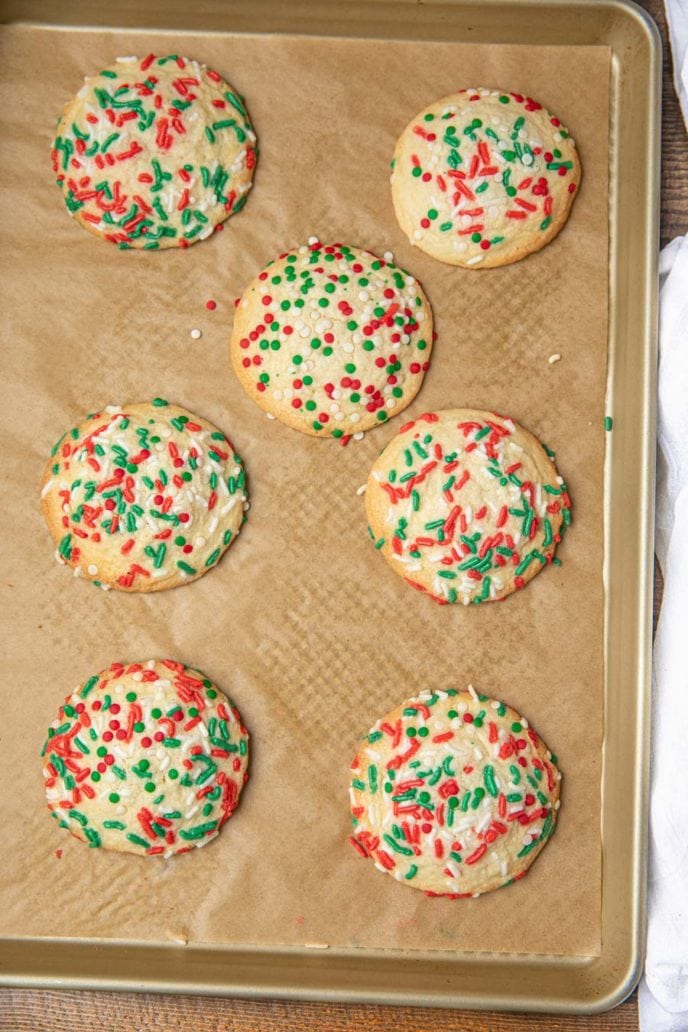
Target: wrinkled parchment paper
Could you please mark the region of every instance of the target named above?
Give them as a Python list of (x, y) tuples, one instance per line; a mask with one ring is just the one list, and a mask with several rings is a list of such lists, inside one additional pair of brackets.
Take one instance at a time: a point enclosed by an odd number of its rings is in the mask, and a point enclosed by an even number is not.
[[(603, 672), (603, 419), (607, 348), (607, 184), (609, 55), (605, 48), (482, 46), (62, 31), (15, 27), (1, 35), (4, 210), (2, 223), (4, 483), (2, 609), (8, 629), (2, 698), (3, 863), (0, 932), (6, 935), (82, 936), (145, 940), (595, 954), (600, 946), (600, 790)], [(266, 418), (244, 394), (230, 368), (227, 349), (235, 296), (267, 260), (313, 234), (393, 254), (421, 280), (434, 307), (438, 337), (431, 370), (409, 413), (463, 405), (509, 413), (555, 449), (574, 502), (574, 524), (560, 552), (563, 563), (502, 604), (440, 608), (397, 578), (368, 542), (363, 499), (355, 495), (376, 455), (406, 416), (347, 446), (308, 438)], [(525, 713), (559, 757), (565, 778), (559, 830), (524, 881), (476, 901), (430, 900), (380, 874), (348, 846), (348, 765), (359, 740), (378, 717), (423, 687), (465, 686), (470, 681)], [(66, 692), (113, 661), (168, 656), (201, 668), (235, 699), (252, 733), (252, 775), (237, 813), (213, 845), (166, 863), (88, 849), (57, 828), (44, 807), (39, 753), (46, 729)], [(182, 53), (213, 65), (245, 96), (262, 145), (255, 185), (245, 209), (211, 239), (184, 252), (122, 252), (86, 233), (68, 217), (51, 172), (49, 150), (56, 118), (83, 78), (123, 54)], [(38, 507), (39, 484), (49, 449), (62, 431), (92, 409), (158, 395), (195, 410), (230, 434), (249, 471), (252, 508), (247, 526), (216, 570), (194, 584), (148, 597), (100, 592), (57, 565)], [(544, 252), (504, 269), (474, 273), (444, 266), (410, 247), (395, 222), (387, 181), (396, 136), (418, 109), (461, 85), (496, 86), (533, 95), (568, 125), (580, 148), (584, 172), (581, 192), (565, 230)]]

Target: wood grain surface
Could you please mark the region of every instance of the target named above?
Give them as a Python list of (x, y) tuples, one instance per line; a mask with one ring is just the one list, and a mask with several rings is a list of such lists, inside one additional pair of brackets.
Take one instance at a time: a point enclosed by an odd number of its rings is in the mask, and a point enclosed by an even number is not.
[[(351, 1032), (362, 1029), (372, 1032), (566, 1032), (636, 1032), (638, 1026), (636, 994), (615, 1010), (596, 1017), (567, 1017), (428, 1010), (351, 1005), (244, 1000), (165, 995), (7, 989), (0, 991), (0, 1032), (196, 1032)], [(688, 152), (686, 131), (673, 87), (670, 49), (667, 42), (666, 23), (661, 0), (641, 0), (641, 4), (656, 20), (664, 42), (661, 244), (688, 230)], [(657, 572), (655, 587), (655, 618), (661, 597), (661, 578)]]

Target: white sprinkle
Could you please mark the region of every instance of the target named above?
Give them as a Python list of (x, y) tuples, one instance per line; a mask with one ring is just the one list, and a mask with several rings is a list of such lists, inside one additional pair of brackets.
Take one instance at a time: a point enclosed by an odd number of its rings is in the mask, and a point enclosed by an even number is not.
[(360, 431), (357, 432), (353, 434), (353, 439), (359, 441), (357, 440), (362, 440), (364, 437), (364, 432)]
[(385, 261), (389, 263), (394, 261), (394, 256), (392, 252), (388, 251), (387, 251), (383, 253), (383, 257)]
[(89, 575), (94, 576), (98, 573), (98, 568), (95, 564), (91, 564), (87, 567), (87, 571)]
[(364, 483), (357, 488), (356, 493), (357, 496), (361, 496), (365, 493), (367, 488), (367, 484)]
[(202, 333), (200, 329), (195, 328), (190, 331), (190, 335), (192, 339), (197, 340), (202, 337)]
[(557, 353), (551, 354), (548, 360), (549, 364), (553, 364), (557, 362), (562, 358), (561, 354)]
[(319, 242), (319, 238), (316, 236), (310, 236), (307, 241), (309, 245), (313, 245)]

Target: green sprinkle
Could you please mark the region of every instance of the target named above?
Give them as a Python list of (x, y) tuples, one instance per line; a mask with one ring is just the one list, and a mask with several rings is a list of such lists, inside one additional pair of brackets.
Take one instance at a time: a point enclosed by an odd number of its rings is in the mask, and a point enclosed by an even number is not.
[(149, 848), (149, 844), (146, 840), (139, 836), (133, 833), (128, 833), (126, 838), (133, 843), (138, 845), (147, 850)]
[(519, 858), (527, 855), (533, 850), (540, 840), (536, 838), (529, 844), (521, 849), (517, 855)]
[(491, 797), (496, 798), (498, 794), (498, 790), (495, 781), (494, 768), (490, 765), (486, 765), (484, 768), (483, 775), (486, 789)]
[(205, 563), (205, 567), (209, 567), (215, 564), (218, 560), (221, 554), (221, 550), (222, 549), (218, 548), (210, 554), (208, 558)]
[(88, 840), (90, 848), (99, 848), (103, 844), (99, 834), (95, 829), (86, 827), (84, 829), (84, 833)]
[(189, 840), (197, 839), (202, 837), (214, 830), (217, 826), (217, 819), (194, 827), (189, 829), (180, 829), (179, 833), (182, 838)]
[(473, 792), (473, 798), (471, 804), (471, 809), (477, 809), (485, 795), (485, 790), (480, 787), (476, 787)]
[(414, 854), (412, 849), (402, 846), (391, 836), (385, 833), (382, 837), (387, 844), (397, 853), (408, 856), (413, 856)]

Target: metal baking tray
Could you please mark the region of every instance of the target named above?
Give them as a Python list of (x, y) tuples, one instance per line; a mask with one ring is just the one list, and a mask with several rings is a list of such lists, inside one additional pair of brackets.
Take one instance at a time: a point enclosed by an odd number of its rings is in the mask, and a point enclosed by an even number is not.
[(4, 985), (194, 993), (453, 1007), (591, 1013), (611, 1008), (633, 990), (641, 971), (644, 939), (653, 529), (661, 43), (655, 25), (642, 10), (627, 0), (424, 0), (351, 0), (334, 2), (254, 0), (250, 2), (117, 0), (106, 7), (88, 0), (6, 0), (2, 24), (185, 31), (289, 33), (323, 38), (386, 38), (481, 43), (607, 45), (611, 51), (609, 338), (608, 409), (615, 412), (614, 434), (607, 434), (605, 520), (605, 661), (602, 796), (602, 953), (594, 958), (412, 951), (159, 945), (77, 939), (5, 939), (0, 941), (0, 982)]

